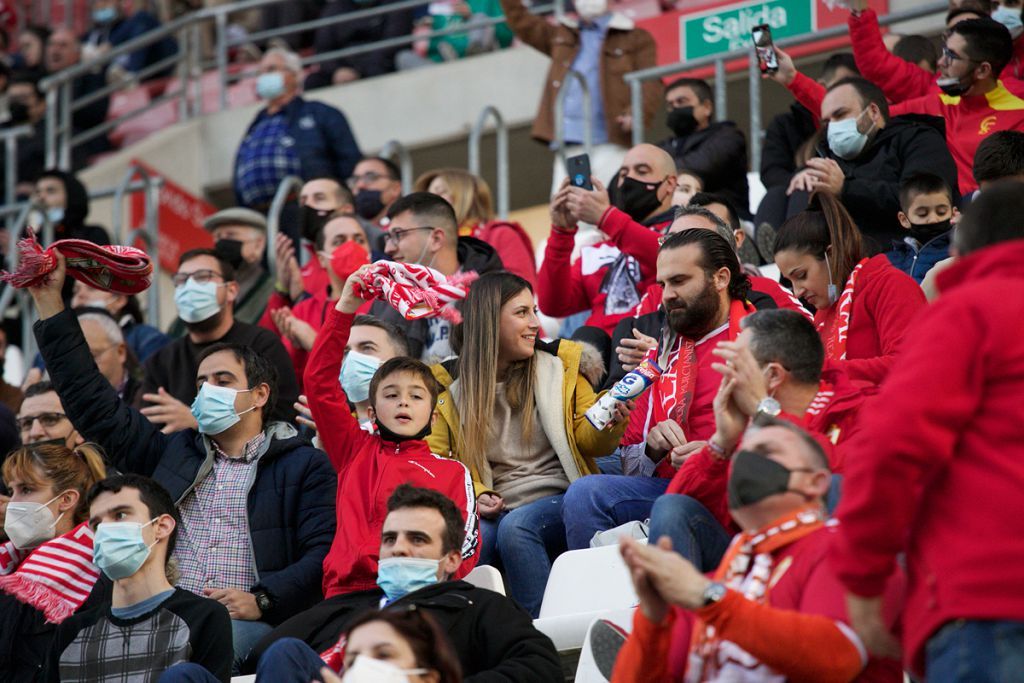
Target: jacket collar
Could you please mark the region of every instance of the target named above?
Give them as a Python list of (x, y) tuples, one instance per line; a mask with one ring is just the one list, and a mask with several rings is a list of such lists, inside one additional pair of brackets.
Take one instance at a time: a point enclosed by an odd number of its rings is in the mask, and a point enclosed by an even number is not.
[[(634, 21), (624, 14), (618, 12), (614, 12), (608, 25), (609, 30), (629, 31), (634, 29), (636, 25)], [(575, 17), (566, 15), (560, 18), (559, 22), (563, 25), (573, 30), (578, 31), (580, 26), (579, 20)]]

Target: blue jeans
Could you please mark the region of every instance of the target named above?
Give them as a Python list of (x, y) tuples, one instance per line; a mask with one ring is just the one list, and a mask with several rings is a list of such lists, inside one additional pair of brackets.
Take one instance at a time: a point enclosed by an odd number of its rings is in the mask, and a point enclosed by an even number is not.
[(562, 521), (563, 495), (559, 494), (540, 499), (510, 511), (504, 511), (494, 520), (480, 519), (482, 542), (479, 564), (503, 567), (508, 584), (510, 596), (536, 619), (538, 615), (553, 560), (565, 550), (565, 528)]
[(1020, 680), (1024, 674), (1024, 621), (1007, 621), (957, 620), (943, 625), (927, 642), (925, 647), (926, 679), (929, 683), (1007, 683)]
[(239, 673), (241, 664), (258, 642), (274, 628), (266, 622), (231, 619), (234, 656), (232, 668), (233, 675)]
[[(306, 643), (294, 638), (282, 638), (269, 647), (260, 659), (256, 674), (256, 681), (268, 681), (274, 683), (309, 683), (313, 681), (322, 681), (319, 671), (326, 665)], [(218, 679), (202, 666), (192, 663), (182, 663), (169, 668), (159, 679), (159, 683), (219, 683)]]
[(717, 567), (731, 539), (728, 533), (705, 506), (692, 497), (678, 494), (666, 494), (658, 497), (653, 506), (649, 531), (649, 540), (653, 545), (662, 536), (669, 536), (674, 550), (689, 560), (702, 572), (710, 572)]
[(623, 475), (623, 469), (621, 457), (617, 454), (595, 458), (595, 462), (602, 474), (606, 474)]
[(590, 547), (590, 543), (595, 533), (611, 529), (630, 521), (648, 519), (655, 500), (666, 491), (670, 479), (655, 477), (638, 477), (602, 474), (585, 476), (573, 482), (566, 493), (563, 514), (568, 548), (572, 550)]

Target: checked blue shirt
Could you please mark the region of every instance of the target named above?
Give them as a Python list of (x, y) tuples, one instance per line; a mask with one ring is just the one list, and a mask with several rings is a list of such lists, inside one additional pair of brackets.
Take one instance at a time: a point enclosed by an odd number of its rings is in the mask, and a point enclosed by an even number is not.
[(247, 206), (256, 207), (267, 205), (271, 202), (281, 180), (288, 175), (301, 175), (301, 166), (299, 158), (295, 151), (295, 142), (289, 133), (286, 116), (283, 111), (266, 118), (255, 125), (241, 143), (238, 154), (236, 171), (242, 203)]

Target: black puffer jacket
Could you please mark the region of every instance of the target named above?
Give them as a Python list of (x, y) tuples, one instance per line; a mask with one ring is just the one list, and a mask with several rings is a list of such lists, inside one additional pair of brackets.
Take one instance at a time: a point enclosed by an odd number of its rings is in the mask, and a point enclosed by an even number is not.
[(748, 168), (747, 145), (744, 133), (731, 121), (712, 122), (708, 127), (685, 136), (666, 139), (657, 145), (672, 154), (678, 168), (695, 172), (703, 179), (704, 191), (723, 195), (735, 206), (744, 219), (750, 219), (749, 202), (749, 188), (746, 175)]

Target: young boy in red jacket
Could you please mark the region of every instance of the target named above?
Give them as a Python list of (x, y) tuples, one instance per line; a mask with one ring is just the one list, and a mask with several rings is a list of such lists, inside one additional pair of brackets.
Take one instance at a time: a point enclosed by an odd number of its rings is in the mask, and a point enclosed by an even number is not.
[(364, 268), (347, 278), (336, 306), (329, 311), (307, 362), (304, 381), (309, 406), (324, 448), (338, 474), (336, 535), (324, 563), (323, 591), (326, 598), (376, 587), (381, 528), (387, 512), (386, 503), (393, 490), (402, 483), (433, 489), (449, 497), (464, 514), (466, 535), (462, 550), (463, 562), (453, 579), (460, 579), (475, 567), (479, 553), (475, 495), (471, 477), (466, 467), (457, 461), (432, 454), (424, 440), (430, 430), (439, 390), (428, 366), (410, 357), (397, 357), (383, 363), (370, 382), (368, 415), (375, 421), (374, 433), (361, 429), (338, 378), (355, 313), (363, 302), (352, 289)]

